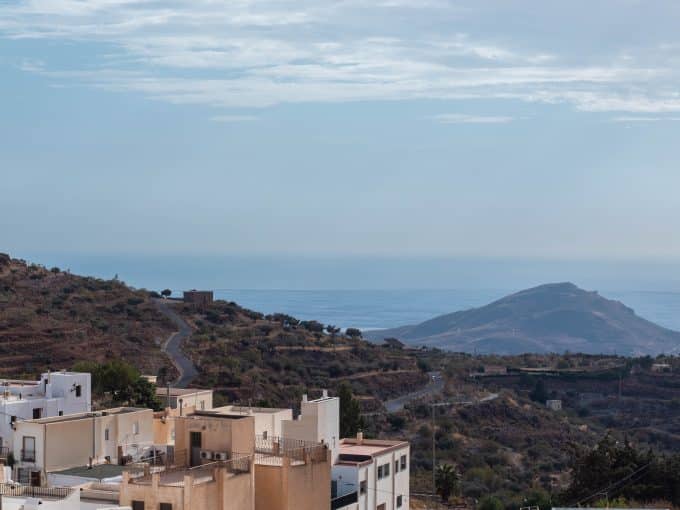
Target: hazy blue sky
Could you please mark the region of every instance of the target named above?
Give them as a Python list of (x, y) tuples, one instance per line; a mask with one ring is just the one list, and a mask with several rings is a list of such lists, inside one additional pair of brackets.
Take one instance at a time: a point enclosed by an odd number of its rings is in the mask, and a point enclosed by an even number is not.
[(674, 259), (680, 251), (680, 1), (543, 1), (345, 0), (171, 0), (0, 0), (0, 250), (15, 253), (63, 253), (389, 256), (558, 258), (563, 259)]

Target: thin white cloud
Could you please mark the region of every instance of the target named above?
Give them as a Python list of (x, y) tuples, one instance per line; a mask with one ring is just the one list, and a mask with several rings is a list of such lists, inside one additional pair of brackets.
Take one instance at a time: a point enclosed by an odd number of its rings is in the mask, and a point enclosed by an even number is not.
[(502, 124), (514, 121), (513, 117), (507, 116), (487, 116), (463, 114), (438, 114), (429, 118), (441, 124)]
[[(156, 0), (9, 0), (0, 10), (0, 38), (31, 39), (72, 43), (64, 51), (78, 52), (78, 44), (88, 44), (88, 51), (100, 46), (102, 54), (88, 66), (65, 69), (44, 55), (43, 61), (25, 61), (21, 66), (24, 71), (43, 74), (58, 85), (87, 85), (108, 90), (143, 93), (156, 100), (234, 108), (261, 107), (282, 103), (479, 98), (571, 104), (579, 111), (655, 114), (680, 112), (680, 97), (676, 83), (680, 82), (680, 43), (666, 33), (642, 48), (632, 48), (627, 44), (593, 55), (592, 48), (577, 50), (585, 28), (573, 28), (572, 39), (560, 49), (555, 38), (524, 38), (524, 33), (475, 30), (475, 26), (484, 26), (495, 13), (472, 1), (452, 4), (444, 0), (385, 0), (373, 4), (352, 0), (177, 0), (160, 3)], [(547, 13), (543, 22), (547, 35), (552, 21)]]
[(675, 122), (680, 121), (680, 117), (667, 117), (635, 116), (621, 116), (610, 119), (610, 122), (621, 123), (634, 123), (663, 122)]
[(227, 123), (249, 122), (258, 120), (258, 117), (250, 115), (218, 115), (210, 117), (213, 122)]

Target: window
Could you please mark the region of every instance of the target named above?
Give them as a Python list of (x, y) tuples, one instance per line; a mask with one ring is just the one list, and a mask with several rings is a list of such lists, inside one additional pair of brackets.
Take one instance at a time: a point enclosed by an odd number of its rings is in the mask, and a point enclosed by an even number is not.
[(63, 410), (61, 410), (58, 412), (58, 416), (63, 416), (63, 412), (64, 414)]
[(35, 462), (35, 437), (25, 436), (22, 439), (22, 443), (21, 460), (28, 462)]
[(82, 386), (80, 385), (76, 385), (75, 388), (75, 396), (77, 397), (81, 397), (82, 393)]
[(32, 415), (33, 419), (40, 419), (42, 414), (42, 409), (40, 408), (34, 408), (32, 411)]
[(378, 480), (379, 480), (383, 478), (383, 467), (379, 465), (378, 470), (377, 476)]
[(132, 426), (132, 431), (133, 435), (135, 435), (139, 434), (139, 422), (134, 422)]
[(200, 404), (200, 408), (201, 410), (205, 410), (205, 401), (201, 401)]
[(386, 477), (390, 475), (390, 463), (387, 463), (383, 465), (383, 476)]
[(402, 495), (398, 495), (396, 499), (396, 507), (399, 508), (402, 506), (403, 501), (403, 497)]
[(104, 432), (104, 440), (107, 441), (109, 440), (109, 430), (107, 427)]
[(15, 423), (17, 420), (17, 416), (12, 415), (10, 419), (10, 423)]
[(407, 465), (407, 457), (406, 455), (402, 455), (400, 461), (401, 465), (401, 469), (402, 471), (406, 469)]
[(18, 468), (17, 470), (17, 474), (18, 482), (25, 485), (28, 485), (30, 481), (30, 469), (24, 468)]
[(145, 508), (144, 501), (133, 500), (131, 505), (132, 509), (133, 510), (144, 510)]
[(360, 482), (359, 490), (359, 494), (362, 495), (366, 494), (367, 490), (367, 482), (368, 481), (364, 480)]
[(399, 461), (397, 460), (395, 460), (394, 465), (394, 472), (397, 473), (399, 472)]
[(262, 436), (264, 441), (265, 440), (267, 439), (267, 431), (266, 430), (264, 431), (263, 432)]
[(160, 503), (159, 508), (159, 510), (172, 510), (172, 504), (170, 503)]

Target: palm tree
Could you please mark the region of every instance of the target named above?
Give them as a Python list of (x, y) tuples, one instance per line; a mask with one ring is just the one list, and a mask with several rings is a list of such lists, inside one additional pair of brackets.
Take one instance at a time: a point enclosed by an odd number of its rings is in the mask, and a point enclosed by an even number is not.
[(459, 475), (456, 470), (455, 467), (450, 464), (442, 464), (437, 467), (436, 471), (435, 480), (437, 493), (441, 496), (442, 502), (447, 503), (451, 495), (456, 493), (458, 489), (459, 479)]

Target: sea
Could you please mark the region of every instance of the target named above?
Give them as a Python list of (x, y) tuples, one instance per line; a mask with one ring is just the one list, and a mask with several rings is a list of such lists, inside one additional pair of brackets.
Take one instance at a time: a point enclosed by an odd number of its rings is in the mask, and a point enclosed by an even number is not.
[[(410, 324), (416, 324), (440, 315), (485, 305), (520, 289), (468, 290), (426, 290), (420, 289), (402, 290), (255, 290), (220, 289), (215, 291), (216, 298), (235, 302), (242, 306), (265, 313), (282, 312), (303, 320), (313, 320), (343, 328), (354, 327), (364, 330), (388, 328)], [(604, 297), (621, 301), (642, 317), (669, 329), (680, 331), (680, 293), (647, 291), (599, 291)]]

